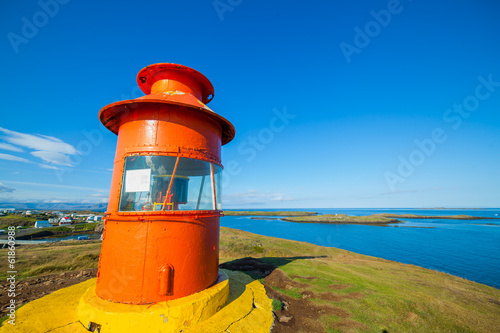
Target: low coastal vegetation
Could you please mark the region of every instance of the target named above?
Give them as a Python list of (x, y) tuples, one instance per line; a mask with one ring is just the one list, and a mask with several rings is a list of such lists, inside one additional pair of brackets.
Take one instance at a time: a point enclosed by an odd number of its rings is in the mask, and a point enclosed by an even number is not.
[(9, 226), (13, 226), (30, 227), (34, 226), (35, 222), (40, 219), (36, 217), (28, 217), (20, 215), (8, 214), (10, 215), (0, 216), (0, 229), (5, 229)]
[(345, 214), (324, 214), (322, 215), (309, 216), (299, 217), (290, 217), (282, 218), (281, 220), (290, 222), (305, 223), (317, 223), (338, 224), (342, 223), (351, 224), (383, 224), (398, 223), (403, 222), (397, 219), (389, 217), (378, 215), (356, 216), (349, 216)]
[[(274, 332), (296, 331), (301, 332), (496, 332), (500, 326), (500, 290), (447, 274), (418, 267), (354, 253), (340, 249), (323, 247), (307, 243), (262, 236), (222, 227), (220, 241), (220, 260), (222, 268), (243, 271), (264, 284), (270, 298), (274, 299), (274, 309), (276, 316)], [(81, 270), (97, 267), (101, 241), (68, 241), (57, 243), (19, 246), (16, 250), (18, 276), (21, 281), (49, 274), (59, 274), (71, 270)], [(0, 277), (5, 280), (7, 250), (3, 249), (0, 253)]]
[[(62, 273), (69, 271), (88, 269), (97, 267), (99, 254), (100, 254), (101, 241), (96, 240), (92, 241), (66, 241), (28, 245), (23, 245), (16, 247), (16, 262), (17, 280), (20, 281), (29, 278), (36, 278), (44, 275)], [(0, 280), (5, 281), (7, 276), (7, 258), (8, 248), (0, 250), (0, 269)]]

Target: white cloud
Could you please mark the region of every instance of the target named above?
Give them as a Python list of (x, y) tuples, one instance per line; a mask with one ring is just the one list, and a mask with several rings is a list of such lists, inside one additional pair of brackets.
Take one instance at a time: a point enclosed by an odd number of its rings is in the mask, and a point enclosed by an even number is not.
[(2, 183), (0, 183), (0, 193), (11, 193), (15, 191), (15, 189), (7, 186)]
[(109, 194), (95, 193), (93, 194), (89, 194), (88, 197), (95, 198), (91, 200), (98, 200), (98, 202), (103, 203), (107, 203), (109, 198)]
[(18, 157), (13, 155), (0, 153), (0, 159), (2, 159), (6, 160), (22, 162), (27, 163), (33, 163), (33, 162), (28, 160), (24, 158)]
[[(69, 155), (76, 155), (80, 153), (75, 147), (57, 138), (51, 136), (36, 134), (27, 134), (13, 131), (0, 127), (0, 132), (4, 133), (3, 139), (9, 143), (0, 143), (0, 149), (5, 149), (20, 152), (25, 152), (18, 146), (35, 150), (30, 154), (41, 159), (45, 162), (59, 165), (72, 166), (69, 159)], [(13, 160), (12, 155), (7, 155), (11, 158), (2, 158), (12, 160), (32, 163), (25, 159), (18, 158)], [(44, 164), (38, 164), (44, 168), (49, 168)]]
[(237, 204), (260, 204), (273, 203), (287, 201), (292, 201), (297, 200), (282, 193), (262, 192), (254, 190), (249, 190), (245, 192), (234, 193), (223, 196), (223, 202), (226, 203), (226, 202), (232, 205)]
[(30, 153), (32, 155), (39, 158), (40, 158), (46, 162), (67, 166), (72, 166), (69, 162), (69, 156), (62, 153), (50, 151), (35, 151)]
[(20, 148), (10, 144), (6, 143), (0, 143), (0, 149), (12, 151), (17, 152), (24, 152), (23, 149)]
[(69, 185), (49, 184), (43, 183), (25, 182), (17, 181), (1, 180), (1, 182), (14, 184), (29, 185), (47, 187), (65, 188), (70, 189), (83, 190), (87, 190), (104, 193), (105, 192), (109, 192), (109, 188), (108, 190), (104, 189), (99, 189), (87, 187), (75, 186)]
[(108, 194), (100, 193), (93, 193), (95, 194), (90, 194), (87, 196), (91, 197), (106, 198), (110, 197), (109, 196)]
[(57, 152), (65, 154), (79, 154), (75, 147), (57, 138), (49, 136), (41, 135), (36, 135), (21, 133), (13, 131), (0, 127), (0, 131), (6, 134), (5, 140), (9, 143), (28, 148), (35, 150)]
[(443, 188), (439, 187), (434, 187), (432, 188), (411, 189), (409, 190), (401, 190), (392, 192), (385, 192), (379, 193), (375, 195), (365, 196), (361, 197), (361, 199), (369, 199), (378, 198), (381, 196), (397, 196), (402, 194), (413, 193), (420, 193), (427, 192), (440, 191), (444, 190)]
[(62, 169), (54, 166), (53, 166), (45, 164), (39, 164), (39, 166), (46, 169), (60, 170)]

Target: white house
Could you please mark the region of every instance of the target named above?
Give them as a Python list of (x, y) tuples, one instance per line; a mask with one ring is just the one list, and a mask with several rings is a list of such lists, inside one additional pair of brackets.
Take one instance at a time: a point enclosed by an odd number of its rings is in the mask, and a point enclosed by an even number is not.
[(72, 221), (70, 217), (66, 216), (67, 217), (62, 217), (59, 222), (59, 224), (60, 226), (64, 225), (68, 225), (72, 224)]
[(35, 226), (35, 228), (41, 228), (52, 227), (52, 226), (49, 221), (36, 221)]
[(97, 222), (102, 221), (103, 221), (104, 216), (94, 215), (90, 216), (85, 220), (89, 223)]
[(73, 214), (71, 215), (73, 218), (82, 219), (86, 219), (93, 216), (92, 214)]

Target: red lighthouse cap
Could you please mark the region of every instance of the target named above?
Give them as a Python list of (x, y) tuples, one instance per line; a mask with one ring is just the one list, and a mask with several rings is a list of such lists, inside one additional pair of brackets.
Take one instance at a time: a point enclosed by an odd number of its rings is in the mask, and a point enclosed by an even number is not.
[(235, 135), (235, 128), (228, 120), (216, 113), (206, 106), (212, 99), (214, 95), (214, 89), (210, 81), (201, 73), (191, 68), (182, 65), (169, 63), (159, 63), (145, 67), (138, 73), (137, 80), (139, 87), (146, 95), (133, 100), (125, 100), (108, 105), (100, 110), (99, 117), (102, 123), (113, 133), (117, 134), (120, 124), (120, 116), (132, 107), (136, 107), (143, 103), (169, 104), (183, 106), (203, 113), (210, 116), (213, 119), (221, 126), (222, 132), (221, 143), (223, 145), (231, 141)]

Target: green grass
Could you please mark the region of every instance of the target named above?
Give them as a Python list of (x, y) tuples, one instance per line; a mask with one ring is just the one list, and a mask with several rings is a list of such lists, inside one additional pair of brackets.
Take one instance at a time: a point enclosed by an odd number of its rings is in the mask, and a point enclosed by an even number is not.
[[(49, 230), (55, 234), (60, 233), (64, 233), (71, 232), (74, 230), (70, 227), (66, 226), (57, 226), (45, 230)], [(41, 228), (44, 229), (46, 228)]]
[(102, 224), (102, 222), (98, 223), (86, 223), (73, 225), (74, 230), (77, 231), (90, 231), (88, 232), (94, 231), (97, 225)]
[(253, 248), (255, 253), (263, 253), (264, 251), (264, 249), (260, 246), (254, 246)]
[[(295, 299), (300, 299), (304, 290), (316, 295), (307, 299), (319, 306), (339, 308), (349, 313), (347, 318), (329, 315), (321, 316), (320, 321), (327, 332), (415, 332), (500, 332), (500, 290), (443, 273), (338, 249), (318, 246), (307, 243), (262, 236), (227, 228), (221, 228), (220, 247), (220, 263), (247, 257), (255, 257), (275, 265), (293, 281), (308, 286), (302, 289), (297, 287), (276, 290)], [(42, 275), (97, 267), (100, 241), (69, 242), (23, 246), (16, 248), (18, 276), (19, 280)], [(0, 251), (0, 278), (5, 280), (7, 248)], [(324, 295), (337, 298), (332, 300)]]
[(21, 235), (16, 235), (16, 239), (21, 240), (27, 240), (39, 238), (48, 237), (59, 235), (59, 236), (63, 235), (70, 234), (72, 233), (74, 229), (68, 226), (57, 226), (59, 227), (43, 228), (35, 228), (31, 230), (25, 234)]
[[(500, 290), (443, 273), (373, 257), (362, 255), (339, 249), (316, 246), (311, 244), (255, 235), (237, 230), (221, 228), (221, 263), (246, 256), (261, 257), (263, 261), (272, 262), (290, 277), (297, 276), (293, 281), (310, 284), (307, 289), (318, 295), (330, 293), (339, 296), (340, 300), (332, 301), (312, 297), (311, 302), (321, 305), (338, 307), (349, 312), (350, 316), (346, 319), (325, 316), (321, 318), (327, 332), (381, 332), (385, 329), (390, 332), (500, 332)], [(250, 244), (259, 242), (264, 250), (263, 254), (255, 254), (250, 248), (246, 248), (241, 244)], [(294, 288), (278, 291), (296, 299), (301, 297), (301, 290)], [(351, 329), (346, 329), (342, 324), (348, 322), (353, 324)], [(342, 286), (342, 289), (335, 289), (331, 286)], [(312, 280), (304, 277), (315, 277)]]
[(10, 215), (0, 216), (0, 229), (4, 229), (8, 227), (9, 226), (16, 226), (30, 227), (34, 226), (35, 222), (43, 219), (36, 217), (25, 217), (20, 215), (8, 214)]
[(300, 289), (298, 288), (284, 289), (277, 287), (273, 286), (272, 288), (281, 293), (297, 300), (302, 298), (302, 294)]
[(272, 299), (272, 310), (275, 311), (281, 310), (283, 309), (283, 305), (281, 301), (276, 299)]
[[(26, 278), (32, 278), (50, 274), (60, 273), (68, 271), (95, 268), (97, 267), (101, 243), (100, 241), (64, 241), (64, 242), (30, 245), (23, 245), (16, 248), (16, 258), (15, 267), (18, 273), (17, 279), (22, 280)], [(5, 280), (7, 276), (7, 249), (0, 250), (0, 279)]]

